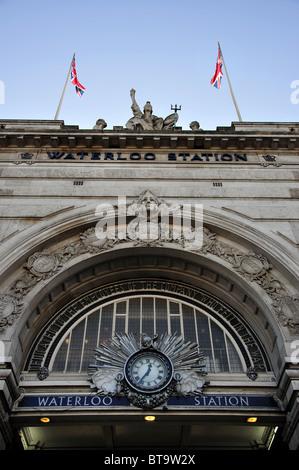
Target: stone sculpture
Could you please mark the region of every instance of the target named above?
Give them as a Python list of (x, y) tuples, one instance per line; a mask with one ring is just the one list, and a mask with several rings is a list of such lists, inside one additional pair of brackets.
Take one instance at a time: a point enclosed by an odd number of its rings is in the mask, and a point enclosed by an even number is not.
[(134, 117), (128, 120), (126, 124), (126, 128), (133, 130), (153, 130), (172, 129), (176, 123), (178, 119), (178, 114), (174, 113), (168, 116), (164, 119), (153, 115), (153, 109), (150, 102), (147, 101), (142, 112), (136, 101), (135, 96), (135, 90), (133, 89), (129, 92), (132, 100), (132, 104), (131, 108), (133, 112)]

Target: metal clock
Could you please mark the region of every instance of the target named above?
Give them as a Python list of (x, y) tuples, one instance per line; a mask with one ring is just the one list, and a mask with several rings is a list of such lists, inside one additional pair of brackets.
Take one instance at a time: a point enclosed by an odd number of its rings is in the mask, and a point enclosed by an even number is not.
[(127, 383), (134, 389), (139, 392), (154, 393), (162, 390), (168, 386), (173, 378), (173, 367), (172, 363), (165, 354), (155, 350), (141, 350), (129, 357), (124, 368), (124, 372)]

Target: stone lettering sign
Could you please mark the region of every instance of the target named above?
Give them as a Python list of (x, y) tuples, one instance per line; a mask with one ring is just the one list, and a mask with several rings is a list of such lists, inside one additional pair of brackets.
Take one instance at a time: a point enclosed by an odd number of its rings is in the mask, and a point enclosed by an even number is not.
[(229, 153), (218, 152), (214, 153), (204, 152), (205, 153), (183, 152), (176, 152), (164, 154), (158, 154), (151, 152), (143, 152), (135, 151), (130, 153), (117, 151), (95, 151), (91, 152), (61, 151), (54, 150), (56, 151), (48, 151), (47, 155), (49, 159), (57, 161), (73, 161), (71, 160), (102, 162), (111, 162), (115, 161), (120, 162), (139, 162), (143, 161), (150, 162), (156, 161), (169, 162), (213, 163), (222, 163), (229, 162), (238, 163), (247, 162), (248, 160), (247, 154)]

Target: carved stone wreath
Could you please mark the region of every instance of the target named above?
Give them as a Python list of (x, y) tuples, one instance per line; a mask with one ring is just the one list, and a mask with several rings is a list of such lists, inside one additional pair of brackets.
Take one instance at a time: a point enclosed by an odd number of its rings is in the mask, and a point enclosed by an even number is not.
[(35, 253), (31, 256), (29, 258), (26, 265), (26, 269), (34, 276), (40, 280), (49, 278), (53, 276), (62, 266), (59, 260), (55, 254), (51, 253), (47, 250), (42, 251), (44, 252), (39, 252)]
[(0, 332), (5, 331), (6, 327), (12, 325), (16, 318), (21, 314), (22, 310), (23, 304), (15, 298), (10, 295), (5, 295), (0, 298)]
[(261, 255), (257, 255), (252, 252), (248, 253), (250, 254), (244, 255), (235, 255), (235, 262), (232, 264), (236, 271), (240, 273), (247, 279), (250, 281), (254, 281), (255, 279), (259, 279), (267, 275), (267, 273), (271, 267), (266, 258)]
[(283, 325), (288, 327), (299, 333), (299, 296), (286, 296), (276, 300), (273, 304), (275, 308), (277, 316)]
[[(137, 239), (134, 227), (129, 224), (126, 237), (120, 239), (116, 237), (113, 239), (105, 238), (101, 240), (97, 238), (95, 227), (90, 227), (82, 233), (74, 240), (58, 250), (52, 252), (46, 250), (32, 254), (23, 267), (23, 274), (0, 299), (0, 333), (4, 332), (22, 312), (22, 301), (25, 295), (39, 282), (53, 277), (64, 265), (67, 261), (83, 254), (95, 255), (114, 248), (121, 244), (131, 243), (135, 246), (165, 246), (170, 243), (174, 244), (186, 250), (203, 255), (212, 255), (222, 259), (230, 264), (232, 268), (248, 281), (256, 283), (261, 286), (273, 301), (273, 307), (279, 321), (293, 334), (299, 333), (299, 307), (297, 298), (290, 295), (280, 281), (275, 278), (272, 273), (272, 266), (264, 256), (251, 251), (245, 252), (222, 242), (215, 233), (211, 232), (207, 227), (203, 227), (203, 238), (202, 245), (198, 248), (183, 237), (177, 237), (173, 230), (169, 230), (168, 238), (156, 239)], [(145, 191), (134, 201), (128, 207), (128, 214), (134, 214), (136, 204), (143, 210), (139, 211), (146, 216), (149, 205), (158, 207), (161, 212), (179, 208), (178, 204), (168, 204), (149, 191)], [(159, 236), (164, 233), (163, 223), (159, 222), (158, 226)]]

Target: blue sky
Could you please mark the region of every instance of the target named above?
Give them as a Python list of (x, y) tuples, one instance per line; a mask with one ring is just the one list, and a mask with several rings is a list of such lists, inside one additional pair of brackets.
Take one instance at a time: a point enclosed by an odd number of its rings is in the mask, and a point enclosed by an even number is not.
[(299, 104), (291, 103), (291, 83), (299, 78), (299, 0), (253, 0), (246, 2), (231, 0), (222, 1), (136, 0), (65, 0), (46, 2), (34, 0), (0, 0), (0, 33), (1, 43), (0, 80), (5, 86), (5, 100), (0, 105), (0, 119), (54, 119), (72, 57), (75, 50), (78, 78), (87, 90), (81, 99), (77, 98), (73, 85), (69, 81), (59, 117), (67, 124), (79, 125), (81, 129), (91, 129), (99, 117), (105, 119), (108, 129), (125, 124), (132, 115), (130, 93), (131, 88), (136, 89), (136, 100), (142, 109), (147, 99), (152, 103), (154, 114), (164, 118), (171, 113), (171, 105), (181, 105), (178, 124), (188, 131), (190, 121), (197, 120), (203, 129), (212, 130), (219, 126), (230, 126), (232, 122), (238, 120), (225, 75), (219, 91), (209, 84), (214, 73), (217, 54), (217, 39), (220, 43), (224, 58), (243, 121), (299, 122)]

